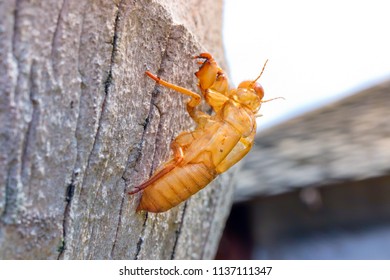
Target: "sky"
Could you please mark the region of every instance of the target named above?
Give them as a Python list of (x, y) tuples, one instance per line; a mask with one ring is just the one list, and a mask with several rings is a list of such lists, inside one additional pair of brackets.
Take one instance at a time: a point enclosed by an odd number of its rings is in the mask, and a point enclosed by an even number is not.
[(264, 116), (259, 119), (259, 128), (266, 128), (354, 93), (390, 78), (390, 2), (385, 0), (352, 1), (346, 0), (311, 1), (299, 0), (292, 1), (284, 0), (224, 0), (224, 27), (223, 32), (224, 46), (232, 84), (236, 86), (243, 80), (254, 79), (260, 72), (266, 59), (269, 60), (260, 81), (265, 90), (265, 99), (281, 96), (286, 100), (276, 100), (262, 105), (261, 112)]

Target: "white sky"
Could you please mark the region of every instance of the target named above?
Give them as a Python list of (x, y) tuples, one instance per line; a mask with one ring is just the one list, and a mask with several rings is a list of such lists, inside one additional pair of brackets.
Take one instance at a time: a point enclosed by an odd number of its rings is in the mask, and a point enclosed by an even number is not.
[(276, 100), (262, 105), (261, 112), (264, 116), (259, 119), (259, 127), (264, 128), (335, 100), (390, 77), (390, 1), (369, 0), (365, 1), (333, 0), (324, 1), (286, 0), (265, 0), (261, 1), (249, 0), (225, 0), (224, 13), (224, 44), (233, 85), (237, 86), (242, 80), (253, 79), (259, 74), (265, 60), (269, 59), (266, 69), (260, 81), (265, 90), (265, 99), (282, 96), (287, 100)]

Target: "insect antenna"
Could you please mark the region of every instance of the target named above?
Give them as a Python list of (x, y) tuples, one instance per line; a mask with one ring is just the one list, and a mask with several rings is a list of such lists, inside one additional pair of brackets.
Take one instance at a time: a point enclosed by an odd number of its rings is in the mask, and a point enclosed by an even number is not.
[(265, 68), (268, 61), (268, 58), (265, 62), (261, 71), (257, 78), (251, 82), (251, 85), (255, 84), (258, 79), (260, 79), (260, 77), (261, 77), (263, 73)]
[(276, 99), (281, 99), (285, 100), (285, 98), (283, 97), (274, 97), (276, 98), (272, 98), (267, 100), (261, 100), (261, 103), (265, 103)]
[[(251, 86), (252, 85), (261, 77), (263, 73), (265, 68), (268, 61), (268, 59), (267, 59), (264, 64), (262, 69), (259, 75), (256, 79), (251, 82)], [(266, 100), (261, 100), (261, 103), (265, 103), (276, 99), (281, 99), (285, 100), (285, 98), (283, 97), (275, 97), (277, 98), (273, 98)]]
[[(275, 100), (276, 99), (281, 99), (285, 100), (285, 98), (283, 97), (274, 97), (276, 98), (272, 98), (267, 100), (262, 100), (259, 102), (264, 103)], [(255, 118), (262, 117), (263, 115), (258, 113), (256, 115), (255, 113)]]

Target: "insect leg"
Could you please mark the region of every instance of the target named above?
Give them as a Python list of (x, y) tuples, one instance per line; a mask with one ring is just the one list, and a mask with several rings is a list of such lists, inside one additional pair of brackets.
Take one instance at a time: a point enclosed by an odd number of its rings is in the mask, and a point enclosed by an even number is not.
[(171, 144), (171, 148), (173, 151), (173, 158), (160, 168), (156, 172), (150, 179), (140, 185), (136, 187), (131, 191), (127, 194), (133, 194), (137, 193), (153, 184), (155, 182), (178, 166), (183, 162), (185, 156), (184, 153), (188, 146), (193, 142), (196, 137), (196, 132), (182, 132), (173, 140)]
[(245, 138), (241, 138), (240, 140), (232, 150), (222, 162), (216, 167), (216, 171), (219, 173), (223, 173), (236, 163), (242, 159), (250, 150), (253, 144), (255, 133), (255, 129), (249, 136)]
[(225, 104), (229, 99), (229, 98), (220, 92), (217, 91), (213, 89), (207, 89), (204, 94), (206, 102), (212, 107), (215, 112), (218, 112)]
[(195, 107), (199, 105), (201, 101), (201, 96), (198, 94), (187, 89), (170, 83), (154, 75), (148, 71), (144, 72), (159, 84), (166, 87), (174, 90), (178, 92), (191, 97), (191, 99), (187, 104), (187, 110), (191, 118), (198, 124), (206, 122), (209, 118), (210, 116), (207, 114), (199, 110), (196, 110)]
[(216, 80), (218, 72), (221, 71), (216, 62), (213, 58), (209, 53), (201, 53), (200, 55), (193, 57), (196, 59), (205, 59), (198, 71), (194, 74), (198, 77), (199, 81), (199, 86), (202, 91), (203, 91), (209, 88), (213, 85)]
[(184, 132), (180, 133), (172, 142), (171, 145), (172, 151), (173, 149), (174, 159), (175, 159), (178, 166), (180, 162), (182, 162), (185, 156), (185, 153), (189, 146), (199, 137), (202, 132), (198, 130), (194, 130), (196, 131)]
[(154, 175), (148, 180), (135, 188), (131, 191), (127, 193), (131, 195), (137, 193), (144, 189), (148, 187), (155, 182), (168, 173), (176, 167), (177, 165), (175, 161), (169, 161), (169, 162), (165, 164), (163, 168)]
[(180, 164), (180, 161), (181, 163), (184, 157), (184, 154), (182, 146), (175, 140), (174, 139), (171, 143), (171, 148), (173, 152), (174, 159), (177, 165)]
[(161, 85), (174, 90), (180, 93), (191, 97), (191, 99), (188, 103), (191, 107), (195, 107), (200, 104), (201, 100), (201, 96), (198, 94), (187, 89), (173, 84), (161, 79), (161, 78), (152, 74), (152, 73), (148, 71), (144, 72), (152, 79)]

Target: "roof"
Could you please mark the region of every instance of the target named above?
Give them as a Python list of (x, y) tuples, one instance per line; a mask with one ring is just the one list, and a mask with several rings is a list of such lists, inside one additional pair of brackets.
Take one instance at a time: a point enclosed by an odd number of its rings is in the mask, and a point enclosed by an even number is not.
[(236, 200), (245, 200), (254, 196), (275, 194), (289, 191), (298, 188), (303, 188), (313, 186), (320, 186), (381, 176), (389, 173), (390, 169), (390, 80), (353, 95), (273, 127), (257, 135), (253, 149), (248, 155), (238, 176), (238, 186)]

